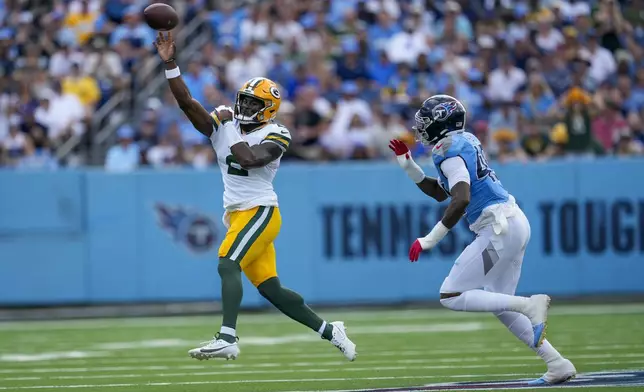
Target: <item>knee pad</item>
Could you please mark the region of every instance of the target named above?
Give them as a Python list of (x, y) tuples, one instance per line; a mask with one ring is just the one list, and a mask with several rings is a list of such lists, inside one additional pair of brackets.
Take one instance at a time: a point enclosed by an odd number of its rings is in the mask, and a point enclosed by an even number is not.
[(219, 262), (218, 268), (218, 272), (220, 276), (221, 277), (232, 274), (241, 272), (241, 268), (239, 264), (229, 259), (225, 259), (221, 258)]

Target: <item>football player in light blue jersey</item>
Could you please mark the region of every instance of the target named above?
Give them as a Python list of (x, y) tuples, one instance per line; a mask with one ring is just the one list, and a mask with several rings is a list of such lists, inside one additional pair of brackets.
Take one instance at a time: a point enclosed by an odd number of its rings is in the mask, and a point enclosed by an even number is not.
[(444, 215), (427, 236), (417, 239), (410, 248), (409, 257), (412, 262), (417, 262), (420, 252), (433, 248), (464, 215), (476, 237), (457, 259), (440, 289), (441, 305), (456, 311), (491, 312), (517, 337), (536, 352), (547, 364), (547, 372), (540, 378), (529, 383), (533, 385), (557, 384), (567, 381), (577, 374), (573, 364), (559, 353), (545, 338), (547, 315), (550, 299), (547, 295), (514, 296), (519, 279), (523, 259), (530, 236), (530, 225), (525, 215), (489, 166), (479, 141), (474, 135), (464, 132), (466, 112), (460, 101), (448, 95), (436, 95), (426, 99), (415, 116), (417, 139), (427, 145), (433, 145), (432, 154), (434, 163), (439, 174), (438, 178), (427, 177), (413, 159), (406, 144), (392, 139), (390, 147), (396, 154), (399, 165), (424, 193), (440, 202), (451, 198)]

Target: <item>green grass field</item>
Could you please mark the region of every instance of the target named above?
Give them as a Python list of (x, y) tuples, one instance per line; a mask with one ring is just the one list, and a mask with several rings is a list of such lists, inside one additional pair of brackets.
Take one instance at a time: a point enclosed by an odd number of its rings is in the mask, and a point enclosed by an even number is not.
[[(333, 391), (395, 387), (412, 387), (438, 383), (489, 380), (505, 380), (539, 377), (545, 370), (543, 363), (507, 331), (493, 316), (486, 314), (467, 314), (438, 310), (415, 309), (406, 310), (324, 311), (323, 315), (329, 320), (341, 319), (346, 322), (349, 334), (358, 346), (359, 358), (353, 363), (347, 362), (338, 350), (311, 332), (279, 314), (252, 314), (241, 316), (238, 329), (242, 353), (237, 361), (197, 361), (188, 357), (187, 350), (203, 340), (208, 340), (218, 328), (219, 316), (0, 323), (0, 390), (14, 391), (33, 390), (195, 392)], [(561, 352), (573, 361), (580, 373), (644, 368), (644, 304), (588, 306), (559, 306), (555, 303), (551, 313), (548, 337)], [(632, 391), (643, 387), (599, 386), (592, 391)]]

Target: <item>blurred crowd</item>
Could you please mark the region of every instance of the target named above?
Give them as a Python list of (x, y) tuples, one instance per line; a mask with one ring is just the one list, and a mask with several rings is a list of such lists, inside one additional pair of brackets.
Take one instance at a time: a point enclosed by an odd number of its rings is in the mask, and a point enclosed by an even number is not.
[[(644, 0), (573, 0), (312, 0), (218, 1), (192, 0), (180, 2), (183, 26), (195, 20), (204, 22), (198, 33), (208, 35), (207, 43), (182, 66), (182, 74), (194, 97), (210, 110), (221, 104), (232, 104), (236, 90), (249, 78), (266, 75), (281, 85), (282, 106), (277, 120), (292, 130), (293, 141), (285, 159), (300, 160), (389, 159), (388, 141), (394, 137), (405, 141), (420, 155), (428, 155), (427, 147), (417, 144), (410, 131), (415, 110), (426, 97), (440, 92), (460, 98), (468, 110), (468, 130), (479, 137), (491, 158), (501, 161), (549, 159), (555, 157), (611, 155), (644, 155)], [(54, 151), (72, 137), (88, 135), (93, 113), (121, 88), (136, 91), (137, 70), (153, 57), (154, 34), (141, 19), (142, 3), (136, 0), (56, 0), (41, 9), (43, 2), (0, 0), (1, 30), (0, 160), (6, 166), (57, 166)], [(117, 143), (106, 152), (105, 165), (110, 170), (124, 171), (147, 165), (155, 167), (178, 166), (209, 167), (215, 158), (208, 144), (183, 116), (168, 90), (150, 98), (116, 131)]]

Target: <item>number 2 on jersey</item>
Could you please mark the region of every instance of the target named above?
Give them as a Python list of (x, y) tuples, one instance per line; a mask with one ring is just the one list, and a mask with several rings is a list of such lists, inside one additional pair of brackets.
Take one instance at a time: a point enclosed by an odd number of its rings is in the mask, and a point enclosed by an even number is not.
[(228, 167), (227, 173), (231, 175), (244, 176), (248, 176), (249, 172), (245, 169), (242, 168), (240, 164), (236, 161), (233, 155), (228, 155), (226, 158), (226, 163)]
[(488, 176), (494, 181), (499, 181), (493, 170), (489, 166), (486, 159), (483, 151), (480, 145), (475, 147), (477, 154), (477, 178), (482, 179)]

